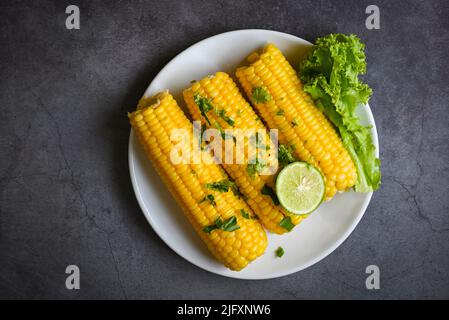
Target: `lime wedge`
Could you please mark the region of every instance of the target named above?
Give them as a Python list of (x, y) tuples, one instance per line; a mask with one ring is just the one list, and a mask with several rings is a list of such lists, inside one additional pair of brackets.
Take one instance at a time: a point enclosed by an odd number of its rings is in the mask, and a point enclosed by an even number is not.
[(325, 193), (325, 185), (323, 177), (320, 171), (312, 165), (304, 162), (294, 162), (282, 169), (277, 178), (276, 183), (276, 193), (281, 204), (285, 209), (295, 214), (308, 214), (318, 208), (318, 207), (324, 199)]

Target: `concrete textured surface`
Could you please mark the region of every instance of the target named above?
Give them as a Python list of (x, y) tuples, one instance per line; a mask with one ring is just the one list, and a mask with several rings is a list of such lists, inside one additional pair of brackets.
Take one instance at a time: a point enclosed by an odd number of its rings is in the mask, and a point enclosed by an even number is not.
[[(118, 299), (233, 298), (247, 299), (358, 298), (364, 299), (429, 298), (449, 299), (449, 85), (449, 5), (447, 1), (375, 1), (381, 12), (381, 30), (367, 30), (365, 9), (372, 1), (127, 1), (0, 1), (0, 298)], [(371, 103), (380, 136), (383, 177), (382, 189), (376, 192), (364, 217), (351, 236), (332, 254), (314, 266), (290, 276), (266, 281), (246, 281), (229, 279), (203, 271), (178, 256), (161, 241), (146, 221), (135, 199), (128, 172), (127, 154), (129, 129), (126, 112), (132, 109), (156, 73), (180, 51), (200, 40), (225, 31), (247, 28), (273, 29), (297, 35), (311, 41), (330, 32), (357, 33), (367, 45), (368, 73), (363, 79), (375, 90)], [(81, 268), (81, 290), (65, 289), (65, 267), (72, 263)], [(365, 289), (365, 267), (371, 264), (379, 265), (381, 272), (381, 290)], [(70, 4), (79, 5), (81, 12), (81, 30), (65, 29), (65, 8)]]

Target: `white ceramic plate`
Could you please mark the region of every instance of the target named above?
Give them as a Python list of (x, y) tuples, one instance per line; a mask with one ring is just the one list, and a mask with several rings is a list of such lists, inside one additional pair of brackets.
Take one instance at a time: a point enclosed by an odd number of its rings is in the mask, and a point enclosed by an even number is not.
[[(156, 232), (166, 244), (181, 256), (197, 266), (214, 273), (229, 277), (245, 279), (266, 279), (280, 277), (299, 271), (316, 263), (331, 253), (348, 237), (362, 217), (373, 194), (362, 194), (351, 192), (336, 195), (331, 201), (324, 204), (290, 233), (281, 236), (269, 234), (269, 245), (264, 255), (253, 262), (242, 271), (238, 272), (231, 271), (215, 261), (187, 221), (182, 212), (146, 158), (132, 131), (129, 143), (129, 163), (132, 182), (139, 204), (146, 218)], [(311, 43), (289, 34), (265, 30), (240, 30), (220, 34), (199, 42), (179, 54), (164, 67), (151, 83), (145, 94), (147, 96), (168, 88), (180, 105), (184, 105), (182, 97), (182, 90), (190, 85), (190, 80), (198, 80), (209, 74), (222, 70), (234, 76), (235, 68), (248, 54), (269, 42), (276, 44), (295, 67), (311, 47)], [(366, 108), (360, 108), (360, 117), (364, 123), (372, 125), (374, 143), (378, 150), (378, 139), (374, 119), (367, 105)], [(274, 252), (280, 245), (285, 249), (285, 255), (281, 258), (276, 258)]]

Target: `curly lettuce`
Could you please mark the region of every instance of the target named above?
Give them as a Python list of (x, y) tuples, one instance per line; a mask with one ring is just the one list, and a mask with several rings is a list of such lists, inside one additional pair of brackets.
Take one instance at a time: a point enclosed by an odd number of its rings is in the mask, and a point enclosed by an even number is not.
[(366, 73), (366, 59), (364, 51), (364, 45), (356, 35), (332, 34), (317, 39), (315, 46), (300, 66), (300, 77), (304, 84), (304, 90), (310, 94), (315, 101), (318, 108), (325, 114), (338, 130), (344, 145), (350, 154), (356, 166), (358, 176), (355, 186), (355, 192), (370, 192), (379, 188), (381, 181), (380, 161), (376, 156), (375, 149), (370, 132), (370, 127), (363, 126), (355, 113), (357, 107), (366, 105), (372, 93), (371, 88), (359, 80), (359, 74)]

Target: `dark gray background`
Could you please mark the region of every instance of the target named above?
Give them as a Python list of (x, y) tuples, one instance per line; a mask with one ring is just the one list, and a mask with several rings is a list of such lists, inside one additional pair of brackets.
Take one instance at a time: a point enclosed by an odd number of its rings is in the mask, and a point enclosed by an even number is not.
[[(301, 298), (449, 298), (449, 138), (448, 95), (449, 7), (447, 1), (171, 1), (0, 1), (0, 298), (150, 298), (242, 298), (294, 299)], [(375, 194), (363, 219), (351, 236), (330, 256), (308, 269), (284, 278), (264, 281), (246, 281), (229, 279), (203, 271), (179, 257), (158, 238), (146, 221), (136, 201), (129, 178), (127, 156), (129, 129), (126, 112), (132, 109), (156, 73), (174, 56), (191, 44), (218, 33), (243, 28), (261, 28), (283, 31), (313, 41), (319, 36), (333, 32), (357, 33), (366, 44), (368, 64), (367, 83), (375, 90), (371, 102), (380, 137), (383, 185)], [(71, 292), (65, 288), (65, 267), (74, 263), (81, 268), (81, 290)], [(70, 31), (65, 28), (65, 7), (70, 4), (78, 4), (81, 11), (81, 30)], [(381, 290), (365, 290), (365, 267), (374, 263), (381, 268)], [(377, 4), (381, 11), (381, 30), (365, 29), (367, 4)]]

